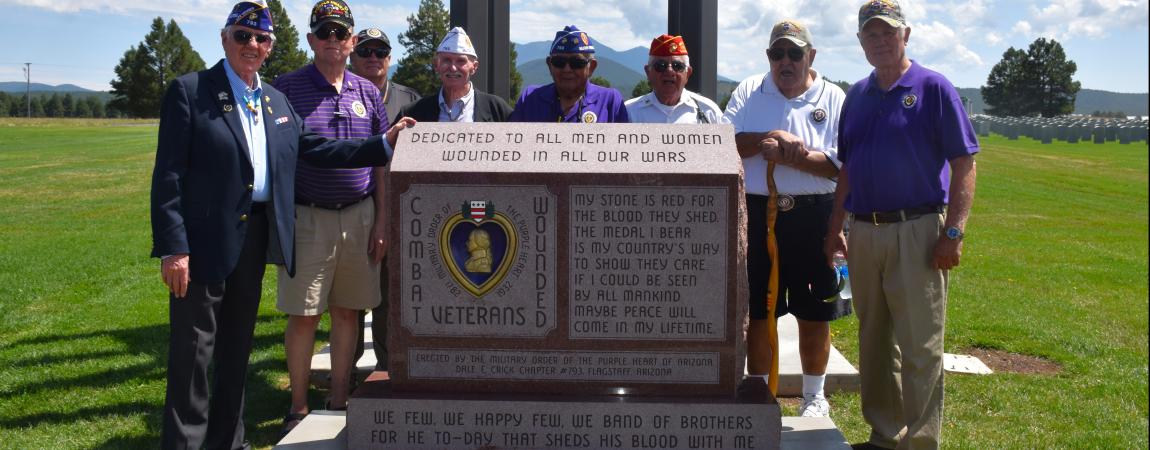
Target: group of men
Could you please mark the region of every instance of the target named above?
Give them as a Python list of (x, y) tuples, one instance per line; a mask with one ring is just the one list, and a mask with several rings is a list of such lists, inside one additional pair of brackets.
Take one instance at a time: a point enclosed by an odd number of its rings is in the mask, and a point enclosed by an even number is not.
[(244, 384), (266, 263), (277, 263), (277, 308), (289, 316), (284, 338), (292, 402), (282, 425), (286, 433), (307, 415), (310, 363), (317, 325), (325, 310), (331, 317), (332, 378), (326, 409), (346, 409), (354, 363), (363, 351), (364, 314), (374, 310), (372, 330), (378, 369), (386, 370), (387, 244), (386, 168), (400, 131), (419, 122), (619, 122), (733, 124), (745, 175), (749, 244), (750, 320), (747, 332), (748, 373), (766, 377), (773, 369), (772, 318), (790, 313), (797, 318), (804, 393), (801, 416), (830, 415), (823, 386), (830, 349), (829, 322), (852, 313), (851, 301), (837, 298), (838, 281), (831, 260), (838, 253), (849, 259), (854, 311), (860, 320), (859, 355), (863, 415), (873, 432), (863, 448), (937, 448), (941, 431), (943, 342), (948, 270), (959, 265), (964, 228), (974, 191), (974, 155), (980, 149), (956, 91), (944, 77), (910, 60), (904, 52), (911, 32), (896, 0), (868, 0), (858, 11), (858, 40), (874, 71), (845, 93), (812, 68), (817, 52), (809, 29), (788, 19), (773, 26), (766, 53), (770, 70), (739, 83), (724, 112), (711, 100), (684, 88), (693, 71), (683, 38), (664, 34), (652, 40), (645, 70), (652, 92), (626, 101), (618, 91), (589, 82), (597, 64), (591, 38), (573, 24), (556, 33), (547, 62), (553, 83), (525, 88), (512, 109), (502, 98), (477, 90), (470, 81), (481, 63), (464, 29), (452, 28), (436, 49), (434, 68), (442, 87), (428, 97), (388, 80), (392, 46), (385, 32), (373, 27), (356, 32), (351, 9), (341, 0), (320, 0), (312, 10), (307, 41), (315, 56), (311, 64), (264, 84), (257, 73), (275, 42), (273, 19), (263, 0), (244, 0), (234, 6), (220, 35), (226, 57), (210, 69), (180, 77), (170, 85), (163, 102), (152, 190), (153, 256), (161, 258), (161, 275), (169, 290), (171, 333), (162, 438), (163, 448), (244, 448)]

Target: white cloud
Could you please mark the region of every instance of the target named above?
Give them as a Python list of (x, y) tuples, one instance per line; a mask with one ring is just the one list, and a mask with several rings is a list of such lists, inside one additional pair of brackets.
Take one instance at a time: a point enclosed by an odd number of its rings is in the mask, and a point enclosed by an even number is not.
[(923, 23), (913, 27), (908, 47), (908, 53), (914, 58), (945, 73), (949, 72), (966, 71), (979, 68), (984, 64), (981, 57), (963, 44), (958, 34), (947, 25), (937, 21), (933, 21), (929, 23)]
[(1146, 29), (1150, 20), (1150, 0), (1050, 0), (1043, 6), (1031, 6), (1029, 19), (1030, 28), (1021, 29), (1016, 25), (1016, 31), (1026, 31), (1025, 38), (1043, 36), (1065, 41), (1077, 38), (1098, 39), (1106, 37), (1111, 33), (1131, 29)]
[(69, 13), (92, 12), (130, 16), (147, 17), (161, 16), (179, 21), (196, 20), (219, 20), (221, 24), (235, 2), (231, 0), (190, 0), (151, 2), (127, 2), (116, 0), (5, 0), (5, 3), (48, 10), (60, 13)]

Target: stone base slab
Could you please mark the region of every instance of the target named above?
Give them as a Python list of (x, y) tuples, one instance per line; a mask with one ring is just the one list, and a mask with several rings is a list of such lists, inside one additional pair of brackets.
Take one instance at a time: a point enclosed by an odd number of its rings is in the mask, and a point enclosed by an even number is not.
[(571, 396), (515, 394), (394, 392), (382, 373), (377, 373), (350, 398), (347, 418), (348, 449), (537, 449), (542, 448), (663, 449), (694, 448), (701, 449), (779, 449), (781, 438), (781, 416), (779, 407), (761, 380), (748, 379), (728, 398), (703, 397)]

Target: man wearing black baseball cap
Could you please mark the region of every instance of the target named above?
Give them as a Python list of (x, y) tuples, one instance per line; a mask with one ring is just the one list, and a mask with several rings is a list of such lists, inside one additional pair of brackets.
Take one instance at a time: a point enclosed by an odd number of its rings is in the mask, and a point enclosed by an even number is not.
[[(396, 118), (399, 110), (403, 107), (420, 99), (419, 93), (412, 88), (392, 82), (389, 78), (392, 48), (388, 36), (380, 28), (366, 28), (357, 34), (358, 41), (351, 57), (352, 72), (372, 82), (380, 91), (389, 123)], [(381, 300), (380, 305), (372, 309), (373, 317), (371, 324), (373, 343), (373, 349), (376, 359), (376, 370), (387, 370), (388, 352), (386, 346), (388, 306), (387, 292), (388, 287), (387, 261), (385, 257), (380, 266), (380, 286)], [(353, 361), (358, 361), (364, 351), (365, 310), (359, 317), (359, 336)], [(386, 176), (386, 170), (382, 176)]]
[(385, 32), (378, 28), (367, 28), (357, 33), (358, 41), (351, 56), (352, 72), (371, 81), (379, 90), (389, 116), (388, 123), (395, 119), (394, 115), (404, 106), (419, 99), (420, 95), (417, 91), (409, 87), (392, 82), (389, 77), (392, 47), (389, 39)]

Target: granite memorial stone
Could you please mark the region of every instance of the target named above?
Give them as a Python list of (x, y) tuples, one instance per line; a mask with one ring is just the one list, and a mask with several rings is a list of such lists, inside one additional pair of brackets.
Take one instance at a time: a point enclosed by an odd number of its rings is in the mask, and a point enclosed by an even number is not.
[(746, 295), (745, 226), (741, 166), (730, 125), (601, 124), (585, 128), (562, 124), (420, 124), (401, 135), (390, 175), (391, 267), (390, 354), (388, 379), (367, 383), (351, 400), (348, 413), (349, 443), (353, 448), (770, 448), (778, 446), (778, 407), (759, 378), (744, 380)]

